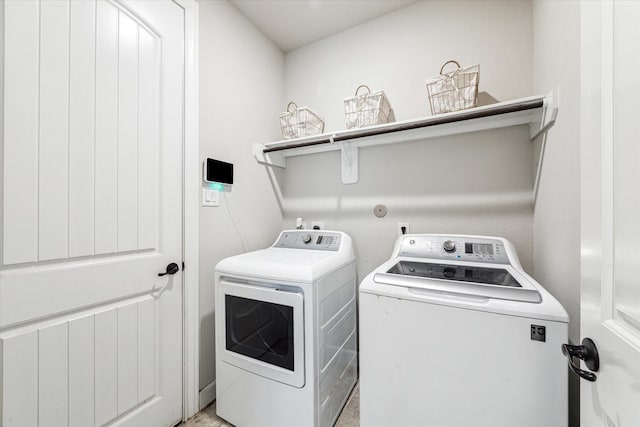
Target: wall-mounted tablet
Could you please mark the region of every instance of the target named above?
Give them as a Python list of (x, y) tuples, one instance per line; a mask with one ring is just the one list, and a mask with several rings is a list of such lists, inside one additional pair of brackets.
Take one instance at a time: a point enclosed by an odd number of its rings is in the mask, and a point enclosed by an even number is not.
[(204, 181), (226, 184), (230, 185), (233, 184), (233, 164), (210, 158), (207, 158), (204, 163)]

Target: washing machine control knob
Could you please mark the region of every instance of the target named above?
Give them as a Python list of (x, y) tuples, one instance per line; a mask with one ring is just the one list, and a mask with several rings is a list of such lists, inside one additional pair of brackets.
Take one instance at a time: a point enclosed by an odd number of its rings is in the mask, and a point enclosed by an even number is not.
[(442, 246), (445, 251), (449, 253), (455, 252), (456, 248), (456, 243), (450, 240), (448, 240), (444, 242)]
[(309, 234), (307, 234), (303, 236), (303, 242), (306, 244), (310, 243), (312, 239), (312, 236)]

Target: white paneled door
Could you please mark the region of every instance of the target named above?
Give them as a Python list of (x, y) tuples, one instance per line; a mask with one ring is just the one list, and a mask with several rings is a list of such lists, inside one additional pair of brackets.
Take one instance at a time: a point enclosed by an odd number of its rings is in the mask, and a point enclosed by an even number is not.
[(133, 426), (170, 426), (181, 420), (182, 413), (182, 272), (160, 276), (170, 263), (182, 264), (182, 175), (184, 88), (184, 10), (171, 0), (0, 0), (2, 79), (0, 186), (0, 423), (3, 427), (128, 425)]
[(638, 114), (640, 51), (638, 42), (640, 38), (640, 3), (633, 1), (581, 2), (581, 147), (582, 191), (581, 222), (581, 330), (582, 336), (592, 338), (599, 354), (599, 366), (597, 371), (584, 362), (581, 368), (595, 370), (594, 375), (582, 373), (581, 389), (581, 427), (640, 427), (640, 287), (638, 277), (640, 262), (640, 154)]

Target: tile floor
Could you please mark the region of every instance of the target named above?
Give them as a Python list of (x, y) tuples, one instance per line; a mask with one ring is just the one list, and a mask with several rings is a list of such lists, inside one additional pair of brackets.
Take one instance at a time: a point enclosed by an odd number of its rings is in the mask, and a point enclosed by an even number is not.
[[(215, 411), (215, 402), (178, 427), (234, 427), (224, 420), (216, 416)], [(336, 427), (359, 427), (359, 386), (357, 383), (346, 405), (335, 426)]]

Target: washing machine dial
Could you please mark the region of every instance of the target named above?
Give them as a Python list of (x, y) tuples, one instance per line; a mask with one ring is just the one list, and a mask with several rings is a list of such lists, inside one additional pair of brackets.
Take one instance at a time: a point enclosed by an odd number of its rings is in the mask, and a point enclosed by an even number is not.
[(449, 253), (455, 252), (456, 248), (456, 243), (450, 240), (448, 240), (444, 242), (442, 246), (445, 251)]
[(309, 234), (307, 234), (303, 236), (303, 241), (305, 244), (309, 244), (312, 240), (312, 236)]
[(452, 279), (455, 278), (456, 272), (456, 268), (454, 267), (448, 267), (443, 270), (443, 276), (448, 279)]

